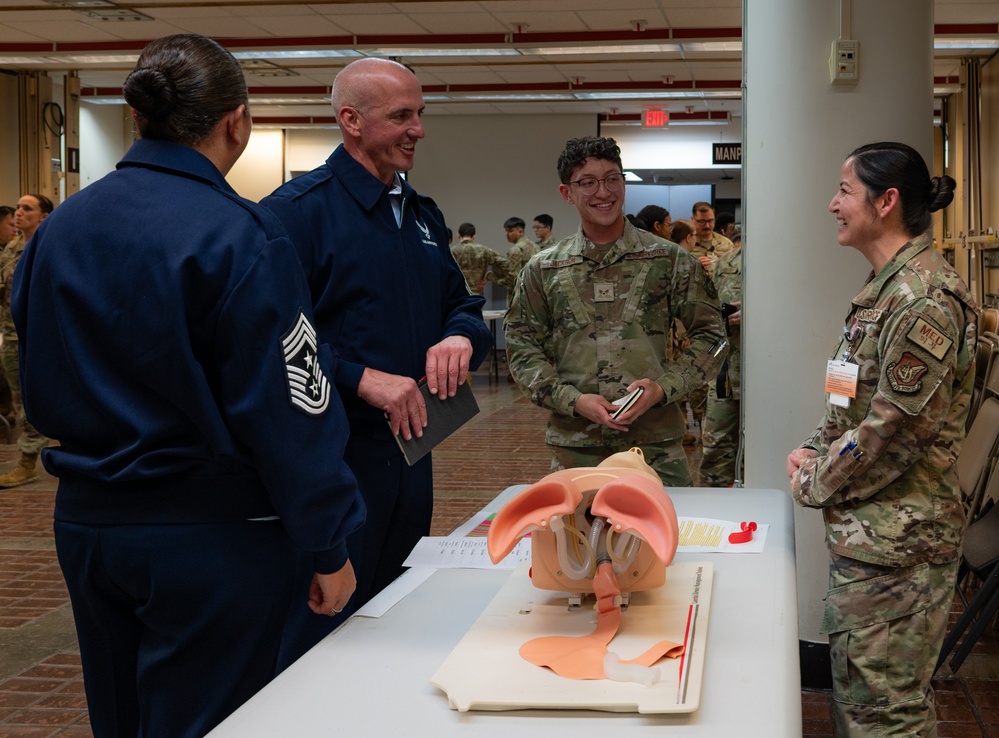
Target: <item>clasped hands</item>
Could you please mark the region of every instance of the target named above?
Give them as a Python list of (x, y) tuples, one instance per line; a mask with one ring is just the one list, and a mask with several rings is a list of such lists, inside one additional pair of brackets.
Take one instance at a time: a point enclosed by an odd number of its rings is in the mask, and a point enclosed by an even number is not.
[[(364, 370), (358, 388), (358, 396), (366, 402), (386, 413), (393, 435), (401, 435), (404, 440), (421, 437), (427, 422), (426, 405), (415, 381), (411, 378), (379, 371), (369, 367)], [(467, 379), (472, 351), (471, 341), (465, 336), (450, 336), (430, 348), (427, 353), (425, 369), (429, 391), (443, 400), (456, 394), (458, 386)]]

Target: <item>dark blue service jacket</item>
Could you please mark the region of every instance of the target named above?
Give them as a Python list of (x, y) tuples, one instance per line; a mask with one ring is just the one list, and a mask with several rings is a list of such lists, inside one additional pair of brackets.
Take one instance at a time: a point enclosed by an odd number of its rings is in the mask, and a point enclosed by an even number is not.
[[(115, 172), (68, 198), (39, 228), (16, 269), (12, 311), (20, 339), (22, 386), (27, 413), (38, 430), (61, 443), (43, 453), (46, 468), (60, 479), (55, 512), (57, 519), (87, 524), (220, 522), (279, 515), (297, 545), (316, 554), (317, 571), (336, 572), (346, 559), (345, 537), (362, 524), (363, 506), (353, 476), (341, 459), (349, 428), (337, 393), (321, 383), (333, 374), (333, 355), (324, 347), (319, 353), (319, 371), (307, 336), (312, 317), (309, 291), (292, 245), (272, 213), (236, 195), (212, 162), (191, 148), (142, 139), (134, 144)], [(301, 359), (300, 375), (315, 381), (295, 388), (293, 365)], [(311, 393), (315, 405), (293, 401)]]
[(389, 436), (383, 413), (355, 395), (365, 367), (418, 380), (424, 376), (427, 349), (453, 334), (468, 337), (473, 345), (472, 370), (480, 365), (492, 344), (491, 335), (482, 318), (483, 297), (470, 294), (463, 276), (452, 255), (443, 216), (432, 199), (418, 194), (407, 182), (403, 182), (401, 228), (396, 222), (388, 192), (390, 188), (365, 169), (340, 145), (322, 166), (283, 185), (261, 203), (275, 212), (285, 226), (298, 251), (309, 281), (319, 335), (337, 351), (336, 381), (353, 428)]

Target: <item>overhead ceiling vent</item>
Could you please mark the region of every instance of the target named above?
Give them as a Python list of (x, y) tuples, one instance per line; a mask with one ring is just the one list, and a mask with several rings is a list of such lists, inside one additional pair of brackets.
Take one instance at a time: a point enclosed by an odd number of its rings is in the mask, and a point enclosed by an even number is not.
[(131, 23), (137, 21), (153, 20), (153, 16), (128, 8), (122, 8), (111, 3), (94, 7), (90, 6), (72, 6), (75, 11), (90, 18), (108, 23)]

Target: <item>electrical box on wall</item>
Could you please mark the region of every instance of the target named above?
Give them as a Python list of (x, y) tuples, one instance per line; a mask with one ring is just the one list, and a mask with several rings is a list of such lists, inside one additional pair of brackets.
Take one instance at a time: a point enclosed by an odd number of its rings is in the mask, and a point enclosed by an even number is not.
[(857, 84), (859, 77), (859, 42), (855, 40), (845, 40), (841, 39), (833, 41), (829, 64), (831, 83), (836, 84)]

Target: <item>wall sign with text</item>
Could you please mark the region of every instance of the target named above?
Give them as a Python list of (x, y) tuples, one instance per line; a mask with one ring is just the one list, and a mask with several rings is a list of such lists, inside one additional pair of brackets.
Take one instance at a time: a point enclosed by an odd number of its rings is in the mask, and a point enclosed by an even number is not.
[(742, 143), (712, 143), (712, 163), (715, 165), (741, 165), (742, 161)]

